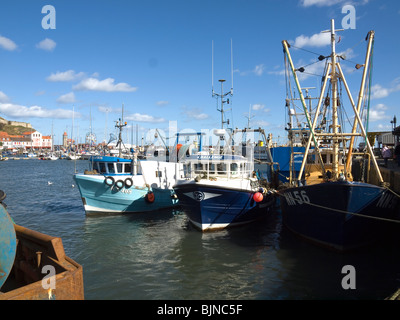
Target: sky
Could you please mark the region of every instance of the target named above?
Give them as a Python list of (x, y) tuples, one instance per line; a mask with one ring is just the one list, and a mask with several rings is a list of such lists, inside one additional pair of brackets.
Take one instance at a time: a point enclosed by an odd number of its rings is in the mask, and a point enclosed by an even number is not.
[[(320, 87), (323, 63), (315, 63), (317, 54), (328, 55), (330, 51), (329, 39), (319, 32), (330, 28), (331, 19), (335, 19), (335, 27), (345, 29), (339, 32), (340, 40), (336, 44), (336, 51), (346, 55), (346, 60), (341, 63), (354, 98), (358, 95), (362, 71), (354, 68), (355, 63), (364, 64), (367, 31), (375, 30), (369, 131), (391, 131), (393, 115), (397, 116), (400, 123), (400, 65), (398, 59), (400, 48), (400, 1), (358, 0), (353, 1), (331, 0), (201, 0), (149, 0), (143, 1), (121, 0), (1, 0), (0, 5), (0, 116), (8, 120), (28, 122), (43, 135), (54, 135), (54, 144), (61, 144), (64, 131), (78, 142), (84, 142), (87, 133), (96, 134), (97, 142), (108, 141), (111, 133), (115, 133), (115, 121), (122, 117), (127, 123), (123, 136), (126, 143), (138, 141), (151, 142), (156, 128), (166, 137), (176, 132), (207, 130), (221, 127), (220, 104), (212, 92), (221, 93), (220, 79), (225, 79), (223, 93), (229, 92), (233, 84), (233, 94), (224, 106), (231, 128), (259, 127), (272, 134), (275, 141), (283, 142), (287, 136), (285, 103), (286, 93), (282, 40), (288, 40), (294, 47), (290, 49), (295, 67), (306, 66), (306, 73), (299, 75), (302, 87)], [(350, 16), (351, 11), (342, 11), (347, 4), (354, 8), (354, 15)], [(319, 94), (316, 88), (311, 94)]]

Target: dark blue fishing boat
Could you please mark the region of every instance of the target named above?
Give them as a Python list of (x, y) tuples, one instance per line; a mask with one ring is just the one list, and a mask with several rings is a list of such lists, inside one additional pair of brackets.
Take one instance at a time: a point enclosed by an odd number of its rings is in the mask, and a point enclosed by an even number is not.
[(286, 227), (295, 233), (309, 240), (340, 251), (350, 250), (371, 243), (385, 226), (382, 218), (393, 218), (397, 205), (397, 197), (389, 189), (361, 182), (341, 181), (333, 181), (324, 183), (288, 188), (282, 192), (281, 205), (284, 223)]
[(217, 148), (211, 148), (207, 151), (200, 152), (185, 159), (183, 165), (184, 178), (178, 181), (174, 188), (180, 203), (192, 224), (202, 231), (217, 230), (249, 223), (266, 216), (275, 205), (275, 191), (269, 188), (267, 177), (261, 177), (254, 169), (253, 154), (247, 150), (246, 157), (233, 151), (228, 142), (221, 154)]
[[(366, 77), (371, 75), (370, 71), (374, 32), (370, 31), (367, 37), (368, 42), (367, 51), (362, 78), (359, 98), (356, 105), (353, 100), (338, 60), (344, 59), (335, 52), (335, 34), (334, 21), (332, 20), (330, 29), (332, 52), (330, 56), (319, 56), (319, 61), (326, 60), (325, 72), (317, 107), (310, 112), (311, 108), (306, 104), (296, 71), (304, 72), (304, 68), (295, 68), (291, 59), (288, 41), (283, 41), (284, 52), (288, 78), (292, 73), (296, 84), (310, 133), (305, 148), (302, 164), (296, 177), (290, 179), (288, 187), (280, 190), (280, 200), (284, 225), (295, 233), (316, 243), (341, 251), (357, 248), (377, 239), (385, 222), (395, 218), (399, 211), (399, 200), (397, 195), (389, 189), (387, 184), (383, 181), (361, 119), (361, 106), (368, 97), (364, 97)], [(371, 161), (379, 179), (381, 185), (375, 185), (364, 182), (364, 174), (358, 182), (352, 175), (351, 167), (354, 154), (354, 141), (356, 137), (361, 137), (366, 144), (366, 153), (357, 156), (365, 157), (367, 164)], [(337, 86), (341, 83), (344, 85), (355, 115), (351, 132), (345, 133), (345, 124), (338, 115), (338, 111), (343, 110), (343, 102)], [(331, 90), (325, 93), (328, 81)], [(332, 119), (327, 119), (328, 114), (332, 115)], [(368, 170), (370, 166), (366, 166), (363, 170)], [(332, 112), (326, 112), (329, 107)]]

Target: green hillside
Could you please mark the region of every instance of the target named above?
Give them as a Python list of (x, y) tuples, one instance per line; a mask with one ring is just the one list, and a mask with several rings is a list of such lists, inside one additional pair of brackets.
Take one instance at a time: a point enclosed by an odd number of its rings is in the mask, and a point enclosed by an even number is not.
[[(0, 121), (0, 131), (8, 133), (10, 135), (19, 135), (25, 132), (30, 131), (34, 132), (36, 130), (33, 128), (29, 128), (22, 126), (16, 126), (7, 124)], [(5, 120), (5, 119), (0, 117), (0, 120)]]

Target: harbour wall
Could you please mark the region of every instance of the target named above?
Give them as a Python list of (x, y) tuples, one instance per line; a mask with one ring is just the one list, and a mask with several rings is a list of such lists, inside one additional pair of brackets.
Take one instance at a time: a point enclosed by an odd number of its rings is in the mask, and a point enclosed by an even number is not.
[[(382, 177), (385, 182), (389, 183), (389, 188), (395, 192), (400, 194), (400, 167), (394, 168), (396, 167), (391, 168), (390, 164), (387, 168), (383, 167), (379, 167)], [(370, 173), (370, 183), (372, 184), (379, 185), (379, 181), (377, 172), (375, 170), (371, 170)]]

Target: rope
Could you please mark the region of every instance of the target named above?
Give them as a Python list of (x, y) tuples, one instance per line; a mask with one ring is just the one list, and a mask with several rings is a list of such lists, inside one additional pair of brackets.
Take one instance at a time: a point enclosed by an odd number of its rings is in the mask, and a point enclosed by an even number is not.
[[(340, 213), (352, 215), (360, 217), (373, 219), (383, 221), (389, 222), (400, 223), (400, 220), (395, 220), (386, 218), (371, 216), (369, 216), (357, 213), (346, 211), (338, 209), (331, 208), (308, 202), (309, 203), (303, 202), (305, 204), (323, 209), (339, 212)], [(389, 189), (387, 190), (392, 191), (395, 195), (400, 197), (399, 195), (398, 195), (388, 188), (385, 189)], [(282, 197), (284, 197), (283, 195), (278, 192), (277, 193), (278, 195)]]
[(387, 186), (385, 186), (383, 187), (392, 193), (399, 198), (400, 198), (400, 195), (395, 192), (395, 191), (391, 189)]

